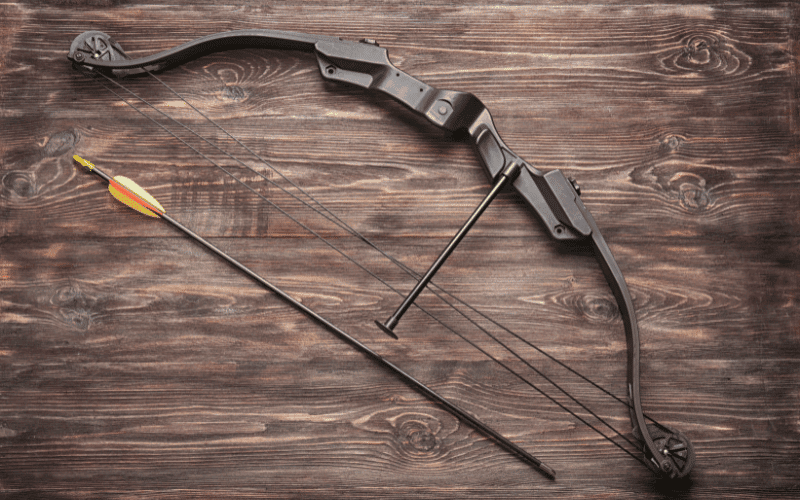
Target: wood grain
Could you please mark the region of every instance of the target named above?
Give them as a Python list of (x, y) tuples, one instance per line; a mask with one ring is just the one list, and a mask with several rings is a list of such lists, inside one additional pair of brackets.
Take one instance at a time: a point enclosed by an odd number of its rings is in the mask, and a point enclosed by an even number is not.
[[(7, 498), (333, 498), (794, 498), (798, 489), (800, 330), (796, 306), (800, 289), (798, 193), (798, 6), (781, 2), (608, 2), (582, 5), (559, 2), (318, 2), (295, 4), (180, 2), (173, 5), (102, 2), (11, 2), (0, 6), (0, 426), (0, 490)], [(589, 250), (554, 244), (517, 195), (502, 193), (437, 275), (435, 282), (502, 324), (454, 310), (428, 291), (418, 301), (443, 324), (414, 308), (402, 321), (397, 342), (376, 330), (372, 320), (387, 318), (414, 282), (382, 255), (289, 195), (297, 192), (272, 166), (399, 261), (422, 273), (489, 188), (469, 145), (421, 122), (389, 99), (321, 81), (313, 54), (247, 49), (212, 54), (159, 75), (180, 97), (149, 78), (127, 78), (116, 84), (82, 75), (64, 58), (74, 36), (93, 28), (110, 34), (133, 56), (149, 54), (213, 32), (261, 27), (378, 40), (399, 68), (437, 87), (473, 92), (488, 106), (505, 141), (531, 164), (575, 177), (631, 288), (642, 332), (642, 383), (644, 412), (690, 436), (699, 458), (689, 480), (674, 486), (658, 480), (636, 460), (640, 452), (617, 435), (612, 443), (551, 402), (553, 398), (611, 437), (599, 417), (630, 438), (627, 410), (524, 342), (532, 343), (624, 398), (626, 347), (618, 308)], [(117, 204), (94, 177), (72, 164), (76, 153), (147, 188), (177, 218), (559, 471), (551, 482), (179, 233)], [(540, 370), (596, 413), (594, 417), (535, 372)], [(192, 110), (188, 101), (252, 150), (255, 156)], [(535, 371), (485, 335), (482, 327), (530, 362)], [(263, 199), (214, 167), (213, 160), (255, 189)], [(519, 372), (518, 378), (478, 351), (470, 342)], [(156, 123), (168, 128), (208, 160), (174, 138)]]

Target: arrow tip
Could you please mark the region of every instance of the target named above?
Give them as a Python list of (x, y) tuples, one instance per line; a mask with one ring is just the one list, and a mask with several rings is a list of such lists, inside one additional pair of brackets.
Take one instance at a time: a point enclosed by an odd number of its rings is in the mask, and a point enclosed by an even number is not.
[(86, 167), (90, 170), (92, 170), (95, 166), (95, 165), (88, 161), (77, 155), (73, 155), (73, 159), (78, 163)]

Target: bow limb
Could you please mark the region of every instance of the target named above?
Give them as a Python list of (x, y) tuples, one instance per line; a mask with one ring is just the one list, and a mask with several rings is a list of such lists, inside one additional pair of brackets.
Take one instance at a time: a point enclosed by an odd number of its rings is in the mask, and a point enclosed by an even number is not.
[(307, 51), (312, 51), (317, 43), (339, 41), (336, 37), (270, 30), (251, 29), (225, 32), (205, 36), (153, 55), (135, 59), (129, 59), (121, 47), (108, 35), (99, 31), (89, 31), (82, 34), (73, 41), (67, 57), (75, 63), (84, 65), (94, 69), (101, 69), (119, 76), (125, 76), (159, 70), (178, 65), (206, 54), (218, 51), (249, 47)]
[(578, 185), (559, 170), (540, 171), (519, 157), (503, 142), (485, 105), (472, 93), (437, 89), (396, 68), (389, 60), (387, 51), (372, 40), (349, 41), (334, 37), (272, 30), (240, 30), (206, 36), (154, 55), (130, 60), (121, 47), (106, 34), (96, 31), (87, 32), (76, 38), (67, 57), (76, 65), (116, 76), (124, 76), (164, 69), (211, 52), (244, 47), (297, 50), (315, 52), (322, 77), (330, 81), (348, 84), (384, 93), (438, 127), (453, 132), (466, 132), (490, 179), (494, 180), (513, 164), (521, 165), (521, 171), (512, 185), (536, 214), (552, 237), (560, 241), (575, 241), (590, 244), (618, 303), (626, 334), (628, 395), (633, 433), (641, 441), (648, 466), (669, 478), (681, 478), (688, 474), (694, 463), (694, 452), (690, 441), (680, 432), (659, 424), (646, 425), (641, 405), (640, 384), (640, 344), (637, 322), (630, 293), (620, 270), (595, 221), (580, 199)]

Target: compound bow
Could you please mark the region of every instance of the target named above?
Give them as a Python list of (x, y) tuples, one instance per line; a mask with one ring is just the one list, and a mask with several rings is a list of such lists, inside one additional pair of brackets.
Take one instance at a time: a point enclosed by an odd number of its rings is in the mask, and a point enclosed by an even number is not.
[[(453, 248), (503, 184), (511, 184), (536, 214), (552, 237), (559, 241), (570, 241), (590, 244), (619, 306), (627, 341), (627, 391), (633, 434), (642, 444), (646, 464), (661, 475), (674, 479), (686, 477), (696, 460), (692, 444), (683, 433), (658, 423), (647, 424), (641, 407), (640, 384), (640, 345), (638, 327), (631, 296), (622, 274), (594, 219), (582, 202), (578, 185), (559, 170), (540, 171), (514, 153), (502, 140), (485, 105), (472, 93), (437, 89), (396, 68), (389, 60), (387, 51), (370, 38), (355, 42), (334, 37), (281, 31), (252, 29), (226, 32), (206, 36), (150, 56), (130, 60), (113, 38), (99, 31), (84, 32), (73, 41), (68, 56), (76, 67), (112, 77), (120, 77), (162, 70), (215, 51), (252, 47), (313, 52), (316, 56), (322, 77), (327, 80), (356, 86), (384, 93), (436, 126), (451, 132), (466, 133), (495, 187), (452, 243)], [(418, 286), (417, 294), (449, 253), (447, 249)], [(387, 323), (379, 324), (390, 333), (403, 311), (399, 311)], [(417, 295), (411, 294), (401, 308), (409, 306)]]

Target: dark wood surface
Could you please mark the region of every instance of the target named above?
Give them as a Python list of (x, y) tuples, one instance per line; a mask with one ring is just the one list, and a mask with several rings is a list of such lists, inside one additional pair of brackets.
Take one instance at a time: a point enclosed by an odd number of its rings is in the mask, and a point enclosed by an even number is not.
[[(295, 4), (188, 2), (134, 5), (120, 2), (10, 2), (0, 5), (0, 486), (3, 498), (735, 498), (788, 498), (800, 495), (800, 324), (798, 310), (800, 240), (798, 144), (797, 6), (789, 2), (614, 2), (578, 5), (568, 2), (372, 2), (329, 1)], [(72, 39), (87, 29), (108, 32), (133, 56), (149, 54), (212, 32), (256, 27), (378, 40), (399, 68), (437, 87), (473, 92), (491, 109), (501, 135), (516, 152), (543, 170), (558, 168), (576, 179), (632, 290), (642, 335), (642, 382), (645, 413), (688, 434), (697, 449), (697, 465), (688, 480), (675, 486), (660, 482), (641, 464), (418, 310), (409, 312), (393, 341), (377, 330), (372, 320), (387, 318), (402, 298), (153, 124), (162, 123), (405, 294), (414, 283), (379, 254), (120, 89), (141, 114), (94, 80), (75, 71), (65, 57)], [(322, 82), (312, 54), (246, 49), (210, 55), (160, 75), (164, 82), (390, 254), (421, 273), (488, 190), (487, 180), (471, 147), (417, 120), (388, 98)], [(590, 251), (554, 243), (517, 195), (502, 193), (435, 279), (446, 288), (616, 394), (625, 395), (625, 338), (615, 301)], [(98, 179), (71, 162), (78, 153), (115, 175), (126, 175), (151, 191), (168, 212), (558, 470), (558, 480), (549, 480), (170, 227), (117, 204)], [(120, 82), (281, 186), (286, 182), (150, 78)], [(630, 432), (627, 410), (516, 340), (509, 345), (627, 436)], [(419, 302), (558, 401), (566, 401), (550, 385), (426, 292)]]

